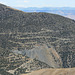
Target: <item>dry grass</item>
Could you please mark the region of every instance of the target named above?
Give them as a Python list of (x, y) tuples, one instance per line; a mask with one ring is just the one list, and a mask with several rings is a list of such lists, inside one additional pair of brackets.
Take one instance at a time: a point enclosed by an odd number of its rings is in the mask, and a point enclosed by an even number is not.
[(36, 71), (33, 72), (28, 74), (20, 74), (23, 75), (75, 75), (75, 68), (68, 68), (66, 69), (43, 69)]

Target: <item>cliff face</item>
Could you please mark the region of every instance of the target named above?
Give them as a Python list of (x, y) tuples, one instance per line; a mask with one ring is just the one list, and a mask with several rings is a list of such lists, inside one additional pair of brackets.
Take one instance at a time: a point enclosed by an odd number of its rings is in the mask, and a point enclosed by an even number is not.
[[(70, 67), (75, 67), (75, 21), (64, 17), (62, 16), (57, 15), (48, 13), (26, 13), (21, 11), (15, 10), (11, 8), (4, 5), (0, 4), (0, 53), (1, 51), (0, 58), (1, 62), (0, 63), (1, 64), (0, 68), (7, 70), (7, 68), (4, 68), (8, 66), (9, 70), (11, 69), (11, 70), (16, 68), (23, 64), (26, 60), (21, 60), (19, 57), (20, 54), (22, 57), (25, 56), (29, 57), (31, 59), (35, 59), (42, 63), (42, 64), (47, 65), (43, 68), (51, 67), (55, 68), (60, 67), (65, 67), (63, 68)], [(13, 52), (14, 54), (12, 56), (15, 54), (14, 59), (12, 58), (10, 58), (10, 56)], [(13, 61), (11, 61), (9, 63), (9, 58)], [(15, 60), (17, 64), (15, 64)], [(7, 65), (9, 65), (10, 63), (10, 66)], [(12, 68), (10, 67), (13, 66)], [(39, 67), (42, 68), (44, 67)], [(16, 50), (16, 54), (15, 52)], [(17, 58), (16, 56), (17, 54)], [(4, 65), (5, 63), (6, 65)], [(13, 63), (14, 65), (12, 65)]]

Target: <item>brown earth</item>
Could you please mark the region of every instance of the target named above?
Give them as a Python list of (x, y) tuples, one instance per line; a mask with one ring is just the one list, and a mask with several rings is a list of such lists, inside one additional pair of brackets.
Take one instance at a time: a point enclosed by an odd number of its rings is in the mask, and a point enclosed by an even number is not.
[(20, 74), (23, 75), (75, 75), (75, 68), (67, 68), (65, 69), (43, 69), (35, 71), (31, 73), (25, 74)]

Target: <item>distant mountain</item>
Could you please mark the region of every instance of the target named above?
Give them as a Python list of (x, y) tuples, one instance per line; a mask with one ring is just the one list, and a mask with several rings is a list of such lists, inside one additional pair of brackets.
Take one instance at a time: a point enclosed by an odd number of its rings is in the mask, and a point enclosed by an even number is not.
[(38, 11), (45, 10), (75, 10), (75, 7), (26, 7), (28, 8), (20, 7), (13, 7), (18, 9), (21, 10), (40, 10)]
[[(28, 73), (39, 69), (48, 68), (70, 68), (75, 67), (75, 20), (70, 19), (59, 15), (48, 13), (39, 12), (35, 12), (29, 13), (17, 10), (9, 7), (2, 4), (0, 4), (0, 53), (0, 71), (2, 70), (7, 73), (7, 72), (12, 74), (14, 75), (14, 74), (18, 75), (24, 73)], [(1, 75), (1, 71), (0, 73)]]
[(25, 12), (44, 12), (57, 14), (70, 18), (75, 20), (75, 7), (41, 7), (43, 8), (31, 7), (26, 8), (18, 7), (14, 7), (17, 9), (21, 10)]

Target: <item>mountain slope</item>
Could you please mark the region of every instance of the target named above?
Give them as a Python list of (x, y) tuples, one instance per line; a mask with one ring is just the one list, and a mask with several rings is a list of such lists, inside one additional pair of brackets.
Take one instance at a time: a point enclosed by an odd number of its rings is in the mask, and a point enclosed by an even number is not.
[[(42, 58), (44, 55), (46, 59), (46, 57), (50, 57), (46, 60), (46, 62), (42, 61), (43, 62), (45, 63), (48, 64), (47, 62), (47, 60), (51, 61), (53, 61), (53, 63), (50, 62), (49, 64), (52, 64), (54, 63), (56, 65), (50, 65), (50, 67), (54, 66), (54, 68), (61, 67), (65, 67), (63, 68), (70, 67), (75, 67), (75, 21), (64, 17), (62, 16), (57, 15), (48, 13), (26, 13), (21, 11), (15, 10), (11, 8), (4, 5), (0, 4), (0, 50), (2, 53), (0, 55), (2, 61), (6, 61), (4, 63), (0, 62), (0, 64), (2, 64), (0, 67), (1, 68), (6, 70), (7, 65), (3, 65), (4, 64), (13, 63), (10, 66), (15, 63), (14, 62), (12, 59), (12, 62), (9, 62), (9, 60), (11, 52), (15, 53), (12, 51), (18, 51), (16, 52), (18, 55), (21, 54), (23, 58), (23, 56), (29, 56), (31, 59), (31, 55), (30, 57), (29, 52), (33, 54), (33, 59), (37, 59), (38, 60), (34, 52), (37, 53), (38, 57), (41, 58)], [(20, 59), (16, 66), (18, 66), (22, 65), (25, 61), (25, 59), (22, 63)], [(61, 61), (62, 65), (63, 66), (59, 65), (58, 66), (58, 62), (60, 64), (60, 62), (58, 58), (57, 59), (58, 55)], [(46, 48), (49, 49), (45, 51), (45, 48), (42, 48), (44, 45), (48, 47)], [(27, 50), (27, 53), (23, 54), (22, 52), (24, 51), (25, 53)], [(46, 55), (40, 54), (38, 53), (44, 53)], [(49, 56), (48, 56), (46, 51), (48, 51)], [(15, 59), (16, 55), (15, 54), (14, 59)], [(38, 45), (37, 49), (36, 46), (36, 45)], [(50, 58), (51, 56), (51, 60), (49, 60)], [(52, 50), (50, 49), (51, 47), (52, 49)], [(12, 54), (11, 58), (13, 56)], [(16, 62), (18, 60), (17, 58)], [(42, 59), (44, 60), (44, 58)], [(40, 58), (39, 60), (41, 60)], [(15, 68), (14, 66), (13, 68)], [(39, 49), (39, 52), (38, 51)]]
[(60, 57), (56, 51), (51, 48), (49, 48), (45, 45), (42, 46), (38, 45), (39, 46), (34, 46), (36, 47), (30, 50), (26, 50), (26, 55), (31, 58), (34, 59), (36, 58), (37, 59), (43, 62), (44, 62), (50, 66), (54, 68), (58, 67), (56, 68), (62, 67), (62, 62)]

